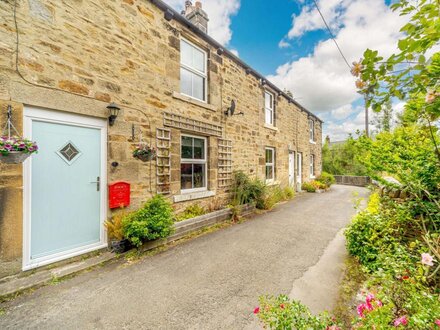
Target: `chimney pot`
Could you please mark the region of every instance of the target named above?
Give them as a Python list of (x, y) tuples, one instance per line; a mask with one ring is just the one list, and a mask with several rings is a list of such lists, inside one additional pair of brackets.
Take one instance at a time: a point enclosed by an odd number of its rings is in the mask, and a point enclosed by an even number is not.
[(199, 9), (202, 9), (202, 5), (201, 1), (196, 1), (195, 3), (195, 7)]

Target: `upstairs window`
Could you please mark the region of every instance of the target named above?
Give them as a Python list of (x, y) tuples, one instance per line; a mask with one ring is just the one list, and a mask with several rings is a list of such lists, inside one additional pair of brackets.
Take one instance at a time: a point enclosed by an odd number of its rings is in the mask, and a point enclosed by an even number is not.
[(275, 179), (275, 149), (273, 148), (269, 148), (269, 147), (265, 149), (265, 153), (266, 173), (266, 181), (269, 182), (273, 182)]
[(181, 138), (181, 188), (182, 192), (192, 192), (207, 190), (207, 142), (206, 138), (200, 137), (183, 135)]
[(309, 130), (310, 138), (310, 142), (315, 142), (315, 128), (314, 121), (313, 119), (309, 119)]
[(185, 95), (204, 102), (207, 101), (207, 58), (206, 52), (195, 46), (187, 41), (182, 39), (181, 42), (181, 59), (180, 78), (181, 94)]
[(274, 98), (273, 94), (269, 93), (270, 92), (265, 92), (265, 123), (269, 125), (274, 125)]
[(310, 155), (310, 177), (313, 178), (315, 177), (315, 157), (314, 155)]

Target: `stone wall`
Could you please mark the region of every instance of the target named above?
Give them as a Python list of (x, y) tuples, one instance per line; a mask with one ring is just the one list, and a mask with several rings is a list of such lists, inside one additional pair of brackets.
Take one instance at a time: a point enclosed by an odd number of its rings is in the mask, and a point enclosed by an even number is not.
[[(163, 113), (166, 112), (221, 126), (224, 138), (231, 139), (233, 147), (233, 168), (263, 179), (265, 174), (265, 146), (276, 147), (276, 183), (288, 185), (288, 151), (303, 153), (303, 182), (309, 179), (309, 156), (314, 153), (316, 174), (321, 172), (321, 145), (322, 135), (321, 122), (315, 119), (316, 145), (309, 142), (308, 121), (310, 115), (282, 96), (276, 98), (276, 128), (266, 128), (264, 124), (264, 88), (253, 74), (246, 74), (245, 68), (231, 58), (217, 55), (214, 47), (174, 20), (166, 22), (162, 11), (146, 0), (124, 0), (120, 1), (94, 0), (88, 1), (18, 0), (17, 19), (19, 37), (19, 76), (15, 67), (16, 32), (13, 17), (13, 1), (0, 1), (0, 14), (2, 21), (0, 28), (0, 105), (13, 104), (16, 118), (22, 116), (23, 104), (103, 118), (108, 116), (106, 107), (111, 101), (121, 105), (122, 112), (108, 132), (108, 182), (123, 180), (132, 184), (132, 209), (136, 208), (156, 192), (156, 162), (142, 163), (131, 156), (132, 147), (138, 142), (140, 133), (145, 141), (156, 145), (156, 128), (164, 127)], [(13, 166), (0, 165), (0, 188), (1, 214), (2, 237), (1, 254), (10, 257), (21, 257), (21, 226), (22, 218), (20, 201), (13, 207), (11, 201), (21, 200), (21, 170), (19, 165)], [(180, 94), (180, 37), (186, 39), (208, 52), (208, 103), (193, 101)], [(218, 136), (208, 135), (209, 170), (208, 189), (216, 195), (196, 202), (204, 206), (224, 203), (228, 191), (218, 187)], [(171, 196), (180, 195), (180, 134), (186, 130), (171, 128)], [(231, 100), (237, 101), (237, 112), (243, 111), (243, 116), (226, 117), (223, 112), (231, 105)], [(177, 209), (184, 208), (193, 201), (175, 204)], [(111, 167), (112, 162), (119, 162), (119, 167)], [(0, 125), (4, 125), (4, 117), (0, 116)], [(4, 215), (5, 209), (14, 216)], [(133, 140), (132, 127), (136, 133)]]

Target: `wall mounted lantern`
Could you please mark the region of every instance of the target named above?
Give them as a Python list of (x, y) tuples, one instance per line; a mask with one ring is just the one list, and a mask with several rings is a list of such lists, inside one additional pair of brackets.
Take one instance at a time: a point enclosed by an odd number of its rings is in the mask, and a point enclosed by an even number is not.
[(113, 126), (119, 113), (121, 109), (113, 102), (107, 106), (107, 108), (109, 112), (109, 118), (108, 116), (110, 126)]
[(224, 53), (224, 49), (222, 48), (218, 48), (217, 50), (217, 54), (220, 56)]

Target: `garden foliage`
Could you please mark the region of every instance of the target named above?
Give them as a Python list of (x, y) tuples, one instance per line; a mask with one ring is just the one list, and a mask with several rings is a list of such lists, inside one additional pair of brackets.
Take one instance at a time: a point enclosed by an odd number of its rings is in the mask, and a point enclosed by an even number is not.
[(173, 210), (169, 201), (161, 195), (156, 195), (151, 199), (140, 209), (130, 214), (123, 219), (123, 226), (124, 236), (134, 245), (138, 247), (145, 241), (153, 240), (166, 237), (172, 234), (174, 221), (173, 218)]
[(294, 188), (288, 187), (282, 188), (278, 185), (269, 186), (257, 178), (252, 179), (241, 171), (236, 171), (234, 175), (233, 183), (231, 191), (231, 205), (235, 207), (235, 206), (247, 204), (255, 204), (256, 208), (268, 210), (272, 208), (276, 204), (282, 201), (288, 200), (293, 198), (295, 194)]
[(197, 204), (193, 204), (193, 205), (188, 206), (184, 211), (176, 216), (176, 221), (178, 222), (197, 217), (206, 214), (207, 212), (204, 208)]

